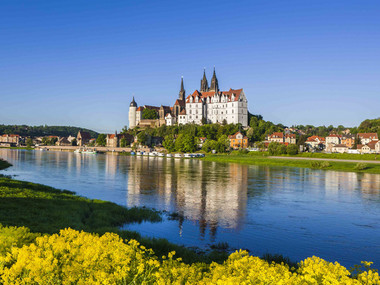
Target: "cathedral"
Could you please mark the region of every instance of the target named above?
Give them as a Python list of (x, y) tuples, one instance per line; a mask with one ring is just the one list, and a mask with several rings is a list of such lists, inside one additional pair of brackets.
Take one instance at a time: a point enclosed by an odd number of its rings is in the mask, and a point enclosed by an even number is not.
[[(248, 103), (245, 95), (243, 89), (231, 89), (228, 91), (220, 91), (217, 76), (216, 78), (215, 67), (210, 86), (209, 86), (205, 71), (201, 80), (199, 91), (195, 90), (192, 94), (187, 96), (184, 88), (183, 77), (181, 80), (181, 85), (178, 98), (172, 107), (168, 106), (155, 107), (146, 105), (138, 107), (133, 97), (129, 110), (129, 128), (133, 128), (137, 126), (146, 127), (157, 127), (165, 124), (169, 126), (177, 124), (182, 124), (193, 123), (197, 124), (212, 123), (219, 123), (236, 124), (240, 123), (244, 127), (248, 125)], [(143, 113), (144, 109), (155, 110), (158, 114), (156, 119), (143, 119)]]

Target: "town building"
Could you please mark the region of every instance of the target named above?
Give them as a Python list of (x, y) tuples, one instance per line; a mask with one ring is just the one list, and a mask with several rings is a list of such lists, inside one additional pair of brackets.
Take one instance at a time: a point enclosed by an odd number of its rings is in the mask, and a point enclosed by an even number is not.
[(91, 137), (90, 133), (82, 131), (79, 131), (77, 135), (77, 145), (79, 146), (83, 146), (89, 143), (89, 141), (91, 138)]
[(325, 149), (326, 145), (326, 141), (324, 137), (316, 136), (310, 136), (312, 137), (308, 137), (305, 143), (306, 146), (311, 150), (321, 150)]
[(233, 135), (228, 136), (228, 138), (230, 141), (230, 146), (233, 150), (234, 149), (244, 148), (244, 149), (248, 148), (248, 138), (241, 133), (242, 132), (238, 132)]
[[(173, 107), (165, 106), (158, 107), (145, 105), (138, 107), (134, 97), (130, 104), (129, 111), (129, 127), (133, 128), (137, 126), (143, 127), (153, 125), (157, 127), (164, 124), (168, 125), (193, 123), (197, 124), (210, 123), (215, 123), (240, 124), (244, 127), (248, 126), (248, 102), (243, 89), (231, 89), (228, 91), (220, 91), (217, 77), (214, 69), (210, 87), (209, 87), (205, 71), (200, 85), (200, 91), (196, 90), (190, 95), (185, 97), (186, 92), (184, 88), (183, 77), (181, 80), (181, 85), (178, 98), (174, 103)], [(157, 117), (154, 121), (144, 122), (143, 113), (145, 109), (155, 110), (157, 113)], [(171, 116), (167, 117), (168, 113)]]
[(368, 144), (369, 142), (374, 141), (379, 141), (377, 133), (358, 133), (357, 135), (360, 140), (362, 145)]
[(345, 145), (350, 149), (354, 146), (355, 142), (355, 136), (350, 134), (346, 134), (342, 136), (341, 140), (341, 144), (344, 144)]
[(344, 153), (348, 152), (349, 147), (348, 149), (347, 145), (343, 144), (335, 144), (337, 145), (333, 145), (331, 151), (334, 153)]
[(291, 133), (286, 133), (284, 136), (284, 133), (280, 132), (275, 132), (267, 136), (266, 140), (264, 143), (267, 145), (272, 142), (277, 142), (279, 143), (288, 145), (289, 144), (296, 144), (296, 135)]
[(326, 151), (332, 151), (332, 147), (335, 145), (337, 145), (341, 144), (341, 136), (336, 134), (329, 134), (331, 135), (327, 136), (325, 140), (326, 144)]
[(19, 146), (20, 142), (20, 136), (16, 134), (5, 134), (1, 136), (0, 137), (0, 145), (3, 146), (9, 147), (14, 146)]
[(121, 140), (124, 139), (125, 139), (125, 143), (127, 147), (128, 146), (134, 141), (134, 137), (132, 135), (126, 134), (117, 134), (117, 132), (114, 133), (116, 134), (107, 134), (106, 139), (106, 146), (114, 148), (122, 146), (121, 145)]
[(60, 137), (55, 144), (58, 146), (71, 146), (72, 144), (68, 139), (67, 137)]

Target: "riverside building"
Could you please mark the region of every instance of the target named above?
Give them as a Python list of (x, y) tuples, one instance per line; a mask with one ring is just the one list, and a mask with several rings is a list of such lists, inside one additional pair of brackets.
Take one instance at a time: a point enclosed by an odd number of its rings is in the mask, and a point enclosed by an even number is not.
[[(164, 124), (168, 125), (194, 123), (196, 124), (211, 123), (241, 124), (245, 128), (248, 124), (248, 102), (243, 89), (230, 89), (227, 91), (220, 91), (217, 76), (216, 78), (215, 67), (209, 87), (205, 71), (201, 80), (200, 89), (195, 91), (186, 97), (186, 92), (184, 88), (183, 77), (181, 80), (181, 86), (178, 98), (172, 107), (168, 106), (155, 107), (146, 105), (138, 107), (134, 97), (130, 104), (129, 111), (129, 127), (133, 128), (137, 126), (160, 126)], [(143, 115), (144, 109), (153, 109), (157, 111), (158, 117), (152, 120), (143, 119)]]

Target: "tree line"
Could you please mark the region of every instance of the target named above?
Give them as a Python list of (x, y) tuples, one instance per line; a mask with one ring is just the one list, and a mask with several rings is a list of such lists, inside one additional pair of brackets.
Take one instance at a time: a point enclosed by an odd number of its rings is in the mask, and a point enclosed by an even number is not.
[(96, 138), (98, 135), (98, 133), (92, 130), (87, 129), (83, 128), (68, 126), (48, 126), (46, 125), (42, 126), (14, 125), (6, 125), (2, 124), (0, 127), (0, 134), (17, 134), (21, 136), (28, 137), (53, 136), (52, 135), (61, 137), (76, 136), (79, 131), (89, 132), (92, 137)]

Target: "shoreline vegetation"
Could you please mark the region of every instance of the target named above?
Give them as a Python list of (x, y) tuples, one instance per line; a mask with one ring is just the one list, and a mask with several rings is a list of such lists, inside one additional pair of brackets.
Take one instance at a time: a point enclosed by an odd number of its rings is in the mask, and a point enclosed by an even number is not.
[[(285, 155), (278, 157), (271, 157), (268, 153), (262, 152), (252, 152), (246, 153), (244, 152), (234, 151), (229, 154), (211, 154), (201, 159), (205, 161), (210, 161), (224, 163), (236, 163), (250, 165), (275, 166), (284, 167), (297, 167), (314, 169), (333, 170), (337, 171), (354, 172), (377, 174), (380, 174), (380, 163), (373, 163), (367, 162), (367, 160), (376, 160), (375, 156), (367, 155), (362, 155), (361, 159), (352, 155), (338, 155), (332, 154), (334, 156), (326, 158), (326, 156), (331, 154), (323, 154), (318, 153), (306, 155), (299, 155), (289, 156)], [(328, 159), (338, 159), (341, 161), (329, 161)], [(358, 160), (355, 162), (350, 162), (345, 160)], [(325, 159), (327, 160), (313, 160), (313, 158), (321, 159)], [(303, 158), (312, 158), (309, 160)], [(365, 162), (361, 162), (361, 160), (366, 160)]]
[[(366, 261), (351, 272), (337, 263), (331, 263), (314, 256), (295, 265), (280, 255), (267, 254), (262, 258), (251, 256), (245, 251), (239, 250), (229, 255), (224, 251), (213, 251), (207, 254), (197, 252), (161, 239), (142, 238), (138, 233), (118, 229), (125, 223), (146, 221), (160, 222), (162, 217), (160, 212), (144, 208), (126, 208), (110, 202), (88, 199), (66, 190), (60, 190), (44, 185), (16, 180), (0, 174), (0, 284), (7, 284), (41, 284), (45, 283), (66, 284), (80, 283), (103, 284), (123, 284), (127, 283), (140, 284), (214, 284), (218, 282), (238, 284), (242, 282), (297, 284), (308, 282), (338, 281), (343, 284), (362, 284), (363, 280), (371, 284), (378, 284), (380, 280), (377, 272), (370, 269), (371, 263)], [(0, 171), (12, 165), (0, 159)], [(226, 243), (217, 247), (228, 248)]]

